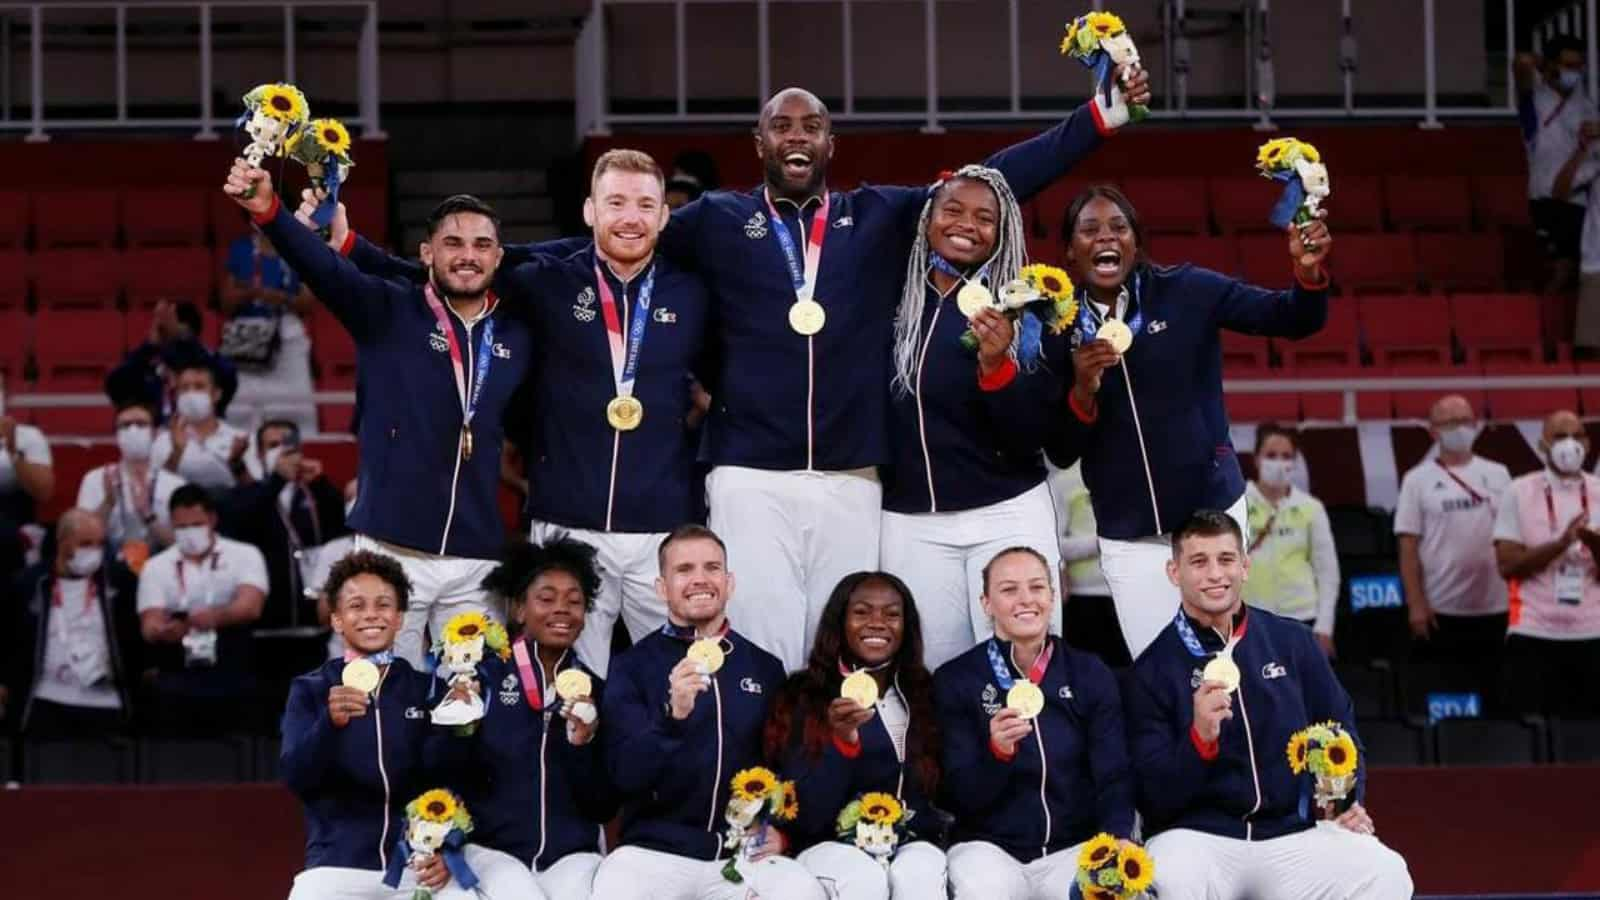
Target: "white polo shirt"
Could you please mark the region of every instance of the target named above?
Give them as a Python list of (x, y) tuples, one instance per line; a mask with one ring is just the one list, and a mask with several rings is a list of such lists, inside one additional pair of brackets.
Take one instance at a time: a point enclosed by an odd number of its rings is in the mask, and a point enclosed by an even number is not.
[(1507, 584), (1499, 573), (1493, 544), (1497, 508), (1512, 478), (1504, 465), (1475, 456), (1464, 466), (1446, 469), (1435, 459), (1426, 460), (1407, 472), (1402, 481), (1394, 522), (1395, 535), (1416, 535), (1425, 591), (1431, 608), (1437, 613), (1459, 616), (1499, 614), (1509, 609)]
[(219, 536), (215, 537), (211, 551), (199, 560), (185, 558), (175, 545), (156, 554), (147, 561), (140, 575), (137, 608), (140, 613), (153, 609), (188, 611), (206, 606), (222, 606), (230, 603), (241, 585), (254, 586), (265, 593), (270, 590), (265, 560), (260, 550), (252, 545)]
[(137, 500), (141, 497), (147, 498), (145, 506), (156, 523), (165, 528), (171, 525), (170, 502), (172, 494), (186, 483), (183, 478), (151, 463), (144, 478), (135, 478), (123, 461), (97, 467), (87, 472), (80, 483), (76, 503), (77, 508), (98, 511), (105, 501), (108, 476), (116, 493), (106, 519), (108, 540), (115, 547), (131, 540), (145, 541), (154, 550), (160, 549), (153, 541)]
[[(1597, 118), (1595, 106), (1580, 87), (1564, 98), (1541, 80), (1533, 88), (1533, 101), (1536, 124), (1535, 136), (1527, 142), (1529, 173), (1529, 199), (1550, 198), (1557, 173), (1579, 147), (1581, 123)], [(1579, 206), (1586, 205), (1587, 195), (1579, 190), (1564, 200)]]
[(84, 578), (59, 578), (54, 580), (54, 589), (44, 601), (50, 604), (43, 662), (34, 690), (35, 698), (63, 705), (101, 709), (121, 708), (121, 699), (112, 680), (111, 659), (102, 607), (98, 597), (98, 583)]
[[(232, 488), (236, 482), (228, 462), (236, 438), (248, 435), (219, 419), (217, 430), (203, 439), (198, 439), (191, 428), (188, 446), (178, 464), (177, 473), (189, 482), (211, 491)], [(159, 467), (165, 465), (173, 450), (170, 432), (163, 430), (153, 441), (151, 449), (151, 463)]]
[[(15, 448), (10, 448), (25, 462), (48, 466), (52, 465), (52, 457), (48, 440), (40, 429), (31, 425), (17, 424), (15, 431)], [(14, 461), (11, 453), (0, 453), (0, 494), (13, 492), (20, 489)]]

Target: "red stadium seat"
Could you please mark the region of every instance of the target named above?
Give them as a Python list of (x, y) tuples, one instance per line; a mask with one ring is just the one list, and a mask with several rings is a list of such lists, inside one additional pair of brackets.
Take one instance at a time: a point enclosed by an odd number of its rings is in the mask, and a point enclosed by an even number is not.
[(1531, 227), (1528, 196), (1528, 179), (1526, 175), (1475, 175), (1471, 181), (1473, 203), (1478, 223), (1487, 228), (1522, 228)]
[(123, 314), (113, 309), (41, 309), (36, 319), (35, 355), (41, 370), (41, 388), (51, 390), (99, 390), (105, 375), (122, 357), (124, 329)]
[(181, 246), (206, 244), (209, 240), (208, 217), (208, 196), (211, 191), (194, 188), (161, 188), (131, 189), (123, 192), (121, 205), (123, 230), (128, 246), (174, 245)]
[[(108, 398), (92, 406), (37, 407), (31, 410), (31, 422), (51, 437), (72, 436), (94, 437), (111, 434), (114, 411)], [(50, 387), (53, 392), (83, 391), (91, 389), (88, 385), (79, 386), (77, 381), (69, 380)], [(69, 496), (75, 496), (77, 484), (81, 481), (82, 473), (75, 479), (69, 482), (63, 480), (58, 469), (58, 485), (65, 484), (73, 485)], [(59, 489), (54, 496), (59, 500), (64, 494)]]
[(1467, 362), (1472, 365), (1503, 362), (1533, 363), (1542, 361), (1544, 353), (1540, 322), (1539, 297), (1527, 294), (1458, 294), (1449, 299), (1456, 338), (1465, 351)]
[[(1579, 393), (1583, 416), (1590, 418), (1600, 417), (1600, 388), (1580, 388)], [(1577, 371), (1580, 375), (1589, 376), (1600, 375), (1600, 363), (1594, 362), (1577, 362)]]
[(1293, 285), (1293, 263), (1289, 256), (1287, 236), (1281, 233), (1243, 234), (1236, 238), (1239, 262), (1239, 274), (1246, 282), (1266, 288), (1277, 290), (1287, 289)]
[(1385, 177), (1384, 187), (1390, 224), (1399, 229), (1431, 229), (1466, 230), (1471, 227), (1472, 217), (1471, 196), (1467, 179), (1463, 176), (1437, 175), (1391, 175)]
[[(1342, 391), (1307, 391), (1300, 393), (1303, 419), (1321, 421), (1342, 421), (1344, 417), (1344, 397)], [(1285, 378), (1306, 379), (1334, 379), (1345, 382), (1374, 377), (1380, 373), (1351, 366), (1331, 366), (1311, 365), (1295, 369), (1285, 374)], [(1387, 419), (1392, 417), (1392, 395), (1386, 391), (1361, 391), (1356, 396), (1356, 414), (1359, 419)]]
[(1365, 293), (1372, 292), (1406, 293), (1417, 289), (1419, 270), (1413, 236), (1409, 234), (1351, 234), (1337, 235), (1328, 262), (1335, 288), (1343, 292)]
[(1306, 338), (1298, 340), (1280, 340), (1274, 343), (1286, 368), (1302, 370), (1308, 367), (1354, 367), (1360, 364), (1360, 329), (1357, 305), (1349, 300), (1336, 298), (1329, 303), (1328, 321), (1320, 331)]
[(12, 381), (21, 377), (24, 369), (31, 330), (29, 317), (19, 305), (7, 308), (0, 309), (0, 370), (6, 377), (6, 387), (10, 390)]
[[(354, 404), (330, 404), (318, 404), (319, 430), (324, 433), (349, 433), (353, 430), (355, 408)], [(326, 386), (318, 386), (322, 389), (330, 389)]]
[(1257, 176), (1221, 176), (1208, 179), (1209, 204), (1215, 224), (1225, 233), (1246, 232), (1277, 231), (1267, 218), (1282, 192), (1282, 184)]
[(1336, 233), (1382, 231), (1384, 226), (1384, 209), (1380, 178), (1375, 176), (1341, 175), (1331, 182), (1334, 191), (1325, 203), (1329, 227)]
[(1199, 235), (1208, 233), (1210, 219), (1204, 178), (1196, 177), (1129, 177), (1124, 180), (1124, 190), (1136, 209), (1147, 234), (1169, 233)]
[(235, 239), (250, 233), (251, 227), (244, 212), (235, 202), (220, 191), (211, 191), (208, 203), (209, 211), (211, 242), (214, 248), (224, 252), (230, 243)]
[[(1030, 201), (1029, 205), (1032, 209), (1032, 234), (1037, 237), (1046, 238), (1059, 242), (1064, 217), (1071, 203), (1083, 190), (1098, 181), (1077, 177), (1066, 177), (1053, 182)], [(366, 231), (372, 234), (373, 229), (369, 226)]]
[(1375, 365), (1382, 367), (1417, 364), (1426, 365), (1445, 365), (1452, 361), (1450, 314), (1447, 302), (1442, 296), (1409, 295), (1393, 297), (1366, 297), (1358, 300), (1359, 314), (1367, 347), (1371, 350)]
[(1493, 291), (1503, 289), (1506, 280), (1504, 239), (1498, 232), (1484, 233), (1430, 233), (1417, 236), (1418, 258), (1426, 281), (1434, 290), (1459, 291)]
[(130, 307), (151, 306), (159, 299), (188, 300), (202, 306), (209, 304), (213, 293), (213, 269), (211, 253), (204, 246), (131, 248), (123, 255), (127, 271), (126, 296)]
[(104, 190), (64, 190), (36, 191), (32, 194), (33, 217), (37, 244), (40, 248), (73, 246), (110, 247), (118, 242), (118, 197), (116, 193)]
[(1149, 238), (1149, 254), (1155, 262), (1166, 265), (1189, 263), (1230, 276), (1237, 274), (1239, 268), (1237, 248), (1234, 238), (1167, 234)]
[(1297, 393), (1282, 393), (1262, 394), (1225, 391), (1224, 404), (1231, 422), (1294, 422), (1300, 419), (1300, 399)]
[(31, 256), (35, 290), (40, 308), (68, 306), (81, 307), (109, 307), (115, 304), (121, 292), (126, 274), (119, 251), (107, 249), (62, 249), (37, 251)]
[(0, 191), (0, 247), (19, 247), (27, 242), (30, 218), (28, 198), (25, 192), (18, 190)]
[(346, 389), (354, 386), (356, 366), (356, 349), (352, 339), (341, 323), (332, 315), (320, 309), (311, 319), (312, 347), (321, 369), (320, 389)]
[(0, 308), (4, 308), (23, 305), (26, 300), (28, 292), (28, 257), (24, 250), (18, 249), (0, 249)]
[[(1559, 409), (1579, 410), (1580, 398), (1578, 389), (1571, 387), (1560, 388), (1512, 388), (1492, 389), (1486, 392), (1490, 416), (1497, 420), (1541, 419)], [(1501, 362), (1484, 367), (1484, 375), (1503, 376), (1534, 375), (1539, 376), (1569, 376), (1575, 373), (1571, 363), (1561, 364), (1528, 363), (1522, 364)]]
[(1036, 236), (1031, 231), (1025, 233), (1025, 238), (1028, 255), (1030, 262), (1037, 263), (1042, 262), (1054, 265), (1061, 265), (1065, 252), (1063, 245), (1053, 236)]
[[(1396, 418), (1427, 419), (1432, 406), (1442, 393), (1437, 387), (1425, 390), (1407, 391), (1395, 391), (1393, 395)], [(1473, 370), (1447, 365), (1404, 365), (1391, 368), (1386, 374), (1392, 377), (1415, 378), (1445, 378), (1479, 373)], [(1485, 392), (1481, 390), (1452, 390), (1453, 393), (1459, 393), (1466, 397), (1475, 409), (1484, 410), (1486, 401)]]
[(387, 193), (381, 186), (363, 184), (358, 181), (340, 191), (340, 201), (345, 205), (350, 222), (364, 235), (387, 235), (389, 230)]
[(1269, 338), (1245, 334), (1225, 329), (1221, 331), (1222, 358), (1224, 369), (1231, 374), (1237, 374), (1241, 377), (1258, 377), (1257, 371), (1264, 375), (1269, 365), (1270, 357)]

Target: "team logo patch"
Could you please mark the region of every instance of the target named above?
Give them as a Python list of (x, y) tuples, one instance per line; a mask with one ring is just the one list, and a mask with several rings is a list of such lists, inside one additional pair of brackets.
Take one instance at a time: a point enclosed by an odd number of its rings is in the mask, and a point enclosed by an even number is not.
[(1198, 689), (1203, 681), (1202, 669), (1196, 668), (1191, 671), (1192, 672), (1190, 685), (1192, 689)]
[(849, 216), (843, 216), (832, 223), (831, 228), (836, 229), (851, 227), (853, 226), (853, 218)]
[(663, 324), (673, 324), (677, 322), (677, 314), (665, 306), (655, 309), (652, 313), (652, 318), (655, 322)]
[(1261, 670), (1263, 679), (1267, 680), (1271, 680), (1283, 677), (1287, 675), (1286, 668), (1275, 662), (1267, 662)]
[(514, 706), (520, 701), (520, 687), (515, 673), (508, 673), (500, 686), (498, 696), (501, 703), (508, 706)]
[(744, 692), (756, 695), (763, 695), (763, 689), (761, 684), (751, 677), (745, 677), (739, 682), (740, 687)]
[(986, 715), (992, 716), (1000, 711), (1001, 705), (999, 701), (998, 689), (992, 683), (985, 686), (980, 697), (980, 703)]
[(745, 223), (744, 230), (748, 239), (757, 240), (765, 238), (768, 233), (766, 225), (767, 219), (763, 212), (757, 210)]
[(1062, 700), (1069, 700), (1073, 699), (1073, 694), (1069, 686), (1063, 685), (1058, 692), (1058, 697)]
[(595, 305), (595, 290), (591, 287), (585, 287), (577, 296), (572, 308), (575, 319), (581, 322), (587, 323), (593, 321), (596, 315)]
[(492, 349), (492, 353), (494, 357), (504, 359), (511, 359), (511, 353), (508, 347), (504, 344), (499, 342), (494, 342)]
[(404, 712), (405, 718), (409, 720), (426, 718), (428, 715), (428, 711), (415, 707), (407, 707)]
[(432, 350), (439, 353), (448, 353), (448, 342), (444, 335), (436, 331), (429, 334), (429, 345)]
[(1147, 328), (1147, 334), (1159, 334), (1167, 328), (1167, 323), (1163, 320), (1152, 320)]

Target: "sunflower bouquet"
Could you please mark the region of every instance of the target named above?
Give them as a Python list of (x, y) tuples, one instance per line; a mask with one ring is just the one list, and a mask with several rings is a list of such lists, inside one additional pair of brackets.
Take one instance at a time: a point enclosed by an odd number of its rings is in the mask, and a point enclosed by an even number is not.
[[(1094, 72), (1097, 89), (1107, 107), (1113, 106), (1114, 69), (1138, 68), (1141, 64), (1139, 54), (1122, 20), (1110, 12), (1092, 12), (1069, 21), (1060, 48), (1061, 54), (1075, 58)], [(1140, 121), (1149, 115), (1148, 107), (1142, 104), (1128, 104), (1128, 118), (1132, 121)]]
[(333, 118), (314, 119), (289, 139), (286, 149), (290, 157), (306, 167), (311, 186), (322, 198), (312, 214), (312, 221), (320, 228), (328, 227), (336, 210), (339, 189), (354, 164), (350, 155), (351, 137), (344, 124)]
[(1336, 812), (1336, 806), (1346, 798), (1355, 787), (1358, 773), (1358, 751), (1353, 737), (1337, 722), (1330, 721), (1309, 726), (1291, 736), (1285, 751), (1293, 774), (1300, 775), (1308, 771), (1314, 776), (1314, 796), (1317, 809), (1327, 818), (1332, 818)]
[[(466, 835), (473, 830), (473, 823), (465, 805), (458, 796), (446, 789), (432, 789), (417, 797), (405, 807), (406, 829), (397, 842), (397, 849), (390, 857), (383, 884), (397, 889), (407, 863), (415, 866), (425, 864), (436, 854), (441, 856), (454, 881), (467, 890), (474, 890), (479, 880), (465, 860), (462, 849), (466, 842)], [(429, 900), (433, 896), (431, 890), (418, 886), (410, 900)]]
[(1073, 900), (1131, 900), (1144, 897), (1154, 881), (1154, 868), (1152, 859), (1142, 847), (1127, 841), (1120, 841), (1110, 833), (1100, 833), (1085, 844), (1079, 854), (1077, 873), (1073, 889)]
[[(478, 667), (487, 652), (494, 652), (502, 659), (509, 659), (511, 654), (510, 642), (504, 627), (479, 612), (460, 613), (448, 621), (438, 642), (432, 650), (438, 667), (446, 670), (451, 687), (470, 687), (476, 677)], [(484, 706), (481, 698), (474, 692), (468, 702), (449, 696), (432, 711), (431, 718), (434, 723), (444, 725), (469, 726), (484, 716)]]
[(915, 812), (908, 809), (893, 795), (881, 792), (870, 792), (859, 796), (841, 810), (836, 820), (836, 833), (840, 841), (851, 844), (887, 867), (899, 845), (904, 842), (908, 834), (908, 825)]
[(1291, 137), (1270, 140), (1258, 148), (1256, 168), (1263, 177), (1284, 183), (1284, 191), (1268, 219), (1278, 229), (1287, 229), (1291, 224), (1303, 225), (1319, 217), (1321, 203), (1331, 192), (1328, 172), (1319, 152), (1313, 145)]
[(287, 143), (293, 139), (305, 125), (309, 117), (309, 105), (303, 93), (294, 85), (286, 83), (261, 84), (243, 96), (245, 111), (238, 119), (237, 127), (242, 128), (252, 139), (240, 154), (254, 167), (259, 167), (266, 157), (284, 155)]
[[(1059, 334), (1071, 326), (1077, 317), (1078, 307), (1073, 283), (1065, 271), (1057, 267), (1044, 264), (1031, 264), (1021, 269), (1017, 278), (1002, 286), (993, 306), (1019, 326), (1018, 361), (1029, 368), (1038, 360), (1043, 329), (1048, 328), (1052, 334)], [(960, 338), (962, 346), (971, 352), (977, 352), (979, 342), (970, 325)], [(1031, 314), (1023, 317), (1023, 311)]]
[(745, 858), (747, 845), (773, 822), (793, 822), (799, 811), (797, 794), (793, 781), (780, 781), (771, 770), (760, 766), (737, 771), (730, 784), (731, 794), (725, 813), (725, 821), (728, 827), (723, 848), (734, 852), (722, 869), (722, 876), (731, 883), (741, 883), (744, 877), (737, 871), (737, 863)]

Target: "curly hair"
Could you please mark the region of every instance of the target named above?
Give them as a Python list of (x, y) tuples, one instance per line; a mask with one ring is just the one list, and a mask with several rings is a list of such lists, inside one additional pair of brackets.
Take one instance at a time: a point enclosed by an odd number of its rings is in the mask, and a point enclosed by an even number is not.
[(360, 575), (369, 574), (378, 577), (394, 589), (399, 609), (405, 611), (412, 589), (412, 585), (398, 560), (388, 555), (372, 551), (358, 550), (348, 554), (333, 564), (323, 590), (332, 608), (336, 610), (338, 595), (346, 581)]
[(540, 575), (553, 571), (566, 572), (576, 580), (584, 596), (586, 610), (592, 609), (601, 581), (597, 560), (598, 550), (591, 545), (564, 535), (539, 544), (520, 541), (507, 546), (501, 556), (501, 563), (482, 580), (480, 587), (515, 604), (521, 603), (528, 588)]
[(886, 572), (864, 572), (849, 574), (834, 588), (821, 615), (815, 642), (806, 668), (791, 675), (776, 696), (763, 734), (766, 757), (775, 763), (793, 741), (796, 726), (801, 727), (801, 742), (809, 756), (819, 758), (831, 736), (827, 720), (827, 707), (839, 694), (841, 685), (840, 662), (850, 654), (845, 639), (845, 622), (850, 599), (856, 590), (871, 583), (885, 584), (901, 598), (905, 610), (902, 641), (891, 664), (894, 680), (911, 714), (906, 743), (906, 761), (927, 796), (936, 794), (939, 778), (939, 736), (934, 708), (932, 675), (924, 665), (920, 618), (910, 589), (900, 578)]

